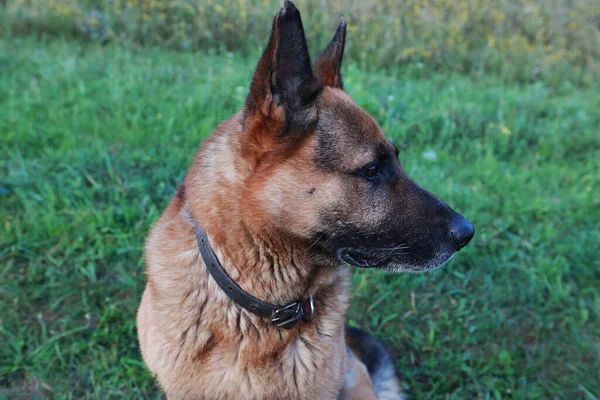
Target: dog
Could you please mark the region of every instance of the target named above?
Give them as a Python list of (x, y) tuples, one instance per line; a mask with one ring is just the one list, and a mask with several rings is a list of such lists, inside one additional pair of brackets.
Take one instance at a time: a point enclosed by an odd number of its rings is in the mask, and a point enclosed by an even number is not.
[(403, 398), (390, 356), (375, 338), (359, 330), (344, 327), (349, 295), (349, 265), (361, 268), (381, 268), (392, 272), (429, 270), (441, 266), (469, 242), (475, 233), (471, 223), (410, 179), (398, 163), (398, 150), (384, 135), (375, 120), (356, 105), (344, 90), (340, 72), (347, 26), (343, 18), (331, 42), (319, 57), (311, 62), (299, 10), (287, 0), (273, 20), (271, 35), (254, 73), (243, 109), (221, 124), (203, 144), (173, 200), (152, 229), (145, 246), (147, 283), (136, 318), (142, 357), (169, 399), (396, 399)]

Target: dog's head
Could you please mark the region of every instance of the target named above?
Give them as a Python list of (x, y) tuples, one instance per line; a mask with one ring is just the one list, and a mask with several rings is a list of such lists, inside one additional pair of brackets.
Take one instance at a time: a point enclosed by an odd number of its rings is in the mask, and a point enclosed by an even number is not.
[(441, 266), (472, 239), (474, 231), (472, 225), (442, 201), (413, 182), (403, 170), (399, 162), (397, 149), (385, 136), (374, 119), (357, 106), (343, 90), (340, 70), (345, 43), (346, 23), (342, 20), (330, 44), (315, 62), (311, 63), (299, 11), (287, 0), (274, 20), (270, 39), (255, 71), (244, 110), (242, 142), (242, 157), (247, 161), (251, 171), (245, 183), (243, 208), (251, 226), (256, 231), (273, 228), (282, 235), (302, 239), (316, 253), (359, 267), (379, 267), (394, 271), (421, 271)]

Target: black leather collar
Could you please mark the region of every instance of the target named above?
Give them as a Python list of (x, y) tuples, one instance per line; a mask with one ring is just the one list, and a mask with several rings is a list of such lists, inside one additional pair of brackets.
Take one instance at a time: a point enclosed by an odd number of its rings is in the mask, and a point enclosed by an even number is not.
[(200, 227), (198, 223), (195, 223), (195, 229), (197, 241), (201, 255), (208, 270), (215, 281), (224, 292), (237, 304), (246, 310), (269, 320), (279, 328), (285, 329), (289, 329), (295, 326), (298, 321), (302, 320), (309, 323), (314, 318), (315, 310), (314, 300), (311, 295), (306, 299), (288, 304), (284, 306), (280, 306), (265, 302), (251, 295), (243, 290), (224, 270), (209, 243), (207, 233)]

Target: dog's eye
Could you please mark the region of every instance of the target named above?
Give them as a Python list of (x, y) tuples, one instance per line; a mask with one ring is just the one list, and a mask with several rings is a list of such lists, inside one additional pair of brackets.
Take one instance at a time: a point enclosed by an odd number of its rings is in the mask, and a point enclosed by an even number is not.
[(376, 164), (374, 164), (369, 166), (364, 169), (364, 175), (368, 178), (374, 178), (380, 175), (380, 170), (378, 165)]

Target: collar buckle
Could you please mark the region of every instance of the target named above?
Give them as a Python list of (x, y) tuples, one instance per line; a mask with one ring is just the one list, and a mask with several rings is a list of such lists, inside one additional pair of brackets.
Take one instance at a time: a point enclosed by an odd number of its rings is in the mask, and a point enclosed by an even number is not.
[[(274, 311), (271, 321), (279, 328), (284, 329), (291, 329), (296, 325), (298, 321), (302, 320), (306, 322), (310, 322), (313, 320), (315, 312), (315, 306), (313, 297), (309, 296), (305, 301), (291, 303)], [(306, 306), (308, 306), (308, 310), (304, 311)]]

